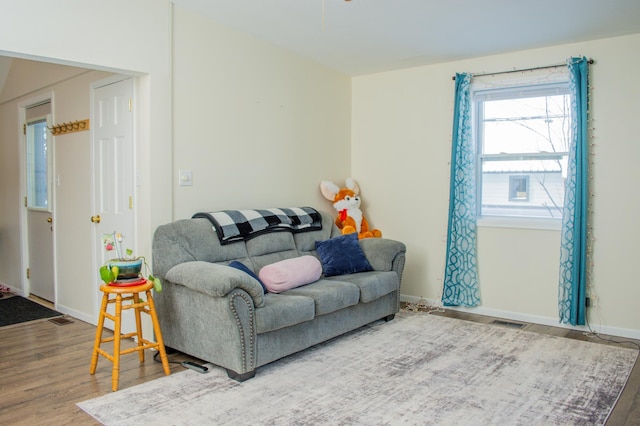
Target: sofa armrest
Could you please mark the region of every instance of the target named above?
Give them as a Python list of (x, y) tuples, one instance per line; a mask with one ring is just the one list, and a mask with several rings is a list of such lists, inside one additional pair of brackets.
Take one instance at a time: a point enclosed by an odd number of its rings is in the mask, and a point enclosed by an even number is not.
[(406, 251), (406, 246), (402, 243), (394, 240), (381, 238), (366, 238), (359, 240), (362, 249), (372, 267), (377, 271), (390, 271), (394, 270), (401, 275), (403, 270), (396, 270), (396, 269), (404, 266), (404, 258)]
[(251, 296), (255, 307), (261, 307), (264, 303), (264, 292), (259, 282), (246, 273), (235, 268), (203, 261), (192, 261), (179, 264), (171, 268), (166, 274), (166, 279), (171, 282), (177, 284), (182, 285), (191, 289), (213, 297), (224, 297), (235, 288), (239, 288), (245, 291)]

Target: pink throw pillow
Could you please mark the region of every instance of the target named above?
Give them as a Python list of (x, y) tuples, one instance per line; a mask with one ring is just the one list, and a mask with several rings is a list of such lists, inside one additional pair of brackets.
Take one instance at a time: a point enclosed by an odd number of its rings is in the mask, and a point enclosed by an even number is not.
[(319, 260), (313, 256), (308, 255), (288, 259), (264, 266), (259, 272), (258, 276), (270, 293), (279, 293), (287, 290), (293, 288), (308, 284), (318, 280), (322, 273), (322, 266)]

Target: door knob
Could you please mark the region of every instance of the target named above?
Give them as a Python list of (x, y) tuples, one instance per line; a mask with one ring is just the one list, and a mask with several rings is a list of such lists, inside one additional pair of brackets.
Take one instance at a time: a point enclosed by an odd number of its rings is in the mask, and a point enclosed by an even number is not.
[(52, 217), (48, 217), (47, 220), (48, 223), (52, 223)]
[(95, 215), (97, 216), (91, 216), (91, 222), (96, 223), (100, 223), (101, 219), (100, 215)]

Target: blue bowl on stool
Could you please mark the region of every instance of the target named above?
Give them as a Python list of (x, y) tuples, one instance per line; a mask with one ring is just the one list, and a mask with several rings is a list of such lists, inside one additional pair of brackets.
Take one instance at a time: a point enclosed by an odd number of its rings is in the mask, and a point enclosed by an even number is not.
[(117, 266), (119, 269), (119, 273), (116, 279), (117, 281), (126, 280), (134, 278), (138, 278), (142, 267), (143, 260), (141, 259), (125, 260), (115, 259), (109, 262), (109, 267)]

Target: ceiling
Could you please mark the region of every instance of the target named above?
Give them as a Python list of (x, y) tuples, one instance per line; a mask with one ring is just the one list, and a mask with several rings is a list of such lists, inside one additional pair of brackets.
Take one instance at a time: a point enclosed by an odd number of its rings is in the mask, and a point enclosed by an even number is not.
[(640, 33), (640, 0), (338, 0), (171, 0), (177, 6), (209, 17), (216, 22), (285, 48), (319, 63), (350, 75), (357, 75), (458, 60), (469, 58), (636, 33)]

